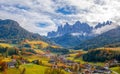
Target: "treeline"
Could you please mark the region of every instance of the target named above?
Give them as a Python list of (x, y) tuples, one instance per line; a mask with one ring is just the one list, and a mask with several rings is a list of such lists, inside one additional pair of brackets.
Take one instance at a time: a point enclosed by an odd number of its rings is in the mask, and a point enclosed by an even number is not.
[(120, 43), (119, 42), (117, 43), (111, 44), (104, 46), (106, 47), (115, 48), (116, 47), (120, 47)]
[(0, 52), (4, 58), (5, 57), (6, 57), (14, 55), (21, 55), (25, 54), (29, 55), (32, 54), (36, 54), (36, 52), (32, 49), (20, 48), (22, 49), (15, 47), (8, 48), (8, 47), (3, 48), (5, 47), (0, 47)]
[(89, 52), (83, 55), (83, 59), (84, 61), (93, 62), (103, 62), (108, 61), (114, 59), (118, 60), (119, 62), (120, 60), (120, 52), (119, 51), (109, 50), (90, 50), (92, 51), (87, 51)]
[(0, 52), (4, 57), (8, 57), (10, 55), (15, 55), (19, 54), (19, 49), (17, 48), (9, 48), (7, 47), (3, 48), (5, 47), (0, 47)]

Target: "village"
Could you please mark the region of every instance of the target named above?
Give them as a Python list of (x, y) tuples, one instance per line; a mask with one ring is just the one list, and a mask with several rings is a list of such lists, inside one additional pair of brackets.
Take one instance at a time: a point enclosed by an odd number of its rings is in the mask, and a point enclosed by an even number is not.
[(17, 58), (14, 56), (12, 56), (12, 60), (6, 63), (8, 69), (9, 68), (19, 68), (20, 65), (25, 64), (31, 64), (31, 63), (44, 66), (50, 67), (54, 69), (62, 69), (69, 73), (70, 74), (110, 74), (114, 73), (110, 70), (110, 67), (119, 66), (120, 66), (120, 63), (116, 60), (115, 59), (110, 61), (106, 62), (104, 66), (100, 66), (96, 65), (97, 64), (92, 65), (88, 63), (84, 63), (76, 62), (68, 59), (66, 58), (70, 56), (68, 55), (56, 55), (49, 53), (40, 55), (36, 54), (36, 56), (40, 56), (41, 59), (41, 56), (45, 58), (49, 58), (48, 62), (50, 65), (43, 64), (41, 60), (37, 59), (31, 61), (31, 62), (26, 59), (22, 58)]

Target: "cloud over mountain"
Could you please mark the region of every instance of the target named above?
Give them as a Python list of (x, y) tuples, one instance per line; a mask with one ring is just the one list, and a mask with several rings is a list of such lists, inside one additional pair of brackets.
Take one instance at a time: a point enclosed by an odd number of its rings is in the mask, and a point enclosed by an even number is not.
[(48, 31), (56, 30), (58, 25), (65, 24), (63, 23), (68, 22), (72, 24), (76, 21), (79, 20), (85, 22), (91, 23), (91, 25), (95, 25), (92, 23), (97, 22), (102, 22), (108, 20), (110, 20), (116, 23), (120, 24), (119, 19), (120, 21), (120, 0), (11, 0), (0, 0), (0, 19), (12, 19), (18, 21), (21, 25), (23, 27), (28, 30), (32, 32), (38, 33), (42, 35), (46, 35)]

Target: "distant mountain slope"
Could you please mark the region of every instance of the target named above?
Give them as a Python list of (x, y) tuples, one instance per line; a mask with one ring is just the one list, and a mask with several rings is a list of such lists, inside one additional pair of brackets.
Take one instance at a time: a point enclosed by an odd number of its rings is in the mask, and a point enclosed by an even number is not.
[(105, 47), (116, 48), (116, 47), (120, 47), (120, 42), (115, 43), (106, 45), (105, 46)]
[(86, 41), (80, 44), (79, 46), (75, 47), (75, 49), (85, 49), (86, 50), (100, 47), (103, 47), (107, 45), (113, 44), (117, 45), (115, 44), (120, 42), (120, 26), (116, 28), (106, 32), (92, 39)]
[(93, 38), (89, 36), (84, 37), (86, 36), (74, 36), (70, 34), (66, 34), (64, 35), (59, 37), (53, 38), (50, 39), (52, 40), (56, 43), (64, 47), (65, 47), (69, 48), (70, 46), (70, 48), (75, 46), (79, 44), (81, 43), (79, 42), (81, 42), (88, 39)]
[(7, 40), (15, 40), (28, 39), (41, 40), (46, 41), (48, 40), (38, 34), (36, 34), (29, 32), (21, 27), (17, 22), (13, 20), (8, 19), (6, 20), (0, 20), (0, 39)]

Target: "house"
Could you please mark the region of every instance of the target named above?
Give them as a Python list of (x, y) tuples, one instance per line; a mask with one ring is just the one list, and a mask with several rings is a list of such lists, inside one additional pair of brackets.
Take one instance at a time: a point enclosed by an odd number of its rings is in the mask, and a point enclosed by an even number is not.
[(39, 60), (33, 60), (32, 63), (37, 64)]
[(7, 64), (8, 68), (14, 68), (16, 64), (16, 62), (8, 62)]
[(112, 67), (120, 65), (120, 63), (118, 63), (118, 61), (114, 59), (114, 60), (109, 61), (109, 67)]
[(93, 71), (93, 74), (104, 74), (104, 72), (100, 70), (97, 70)]
[(104, 68), (109, 69), (109, 63), (105, 63), (105, 64)]
[(30, 63), (26, 60), (21, 60), (22, 65), (23, 64), (25, 64)]
[(55, 62), (52, 66), (52, 68), (57, 69), (58, 67), (57, 63)]
[(70, 72), (72, 71), (68, 68), (63, 69), (68, 72)]
[(96, 66), (96, 70), (92, 73), (96, 74), (94, 73), (105, 74), (111, 74), (112, 71), (103, 67), (99, 66)]
[(69, 66), (71, 66), (75, 63), (73, 61), (69, 60), (64, 60), (64, 63)]
[(83, 69), (82, 72), (82, 74), (92, 74), (92, 71), (91, 71), (87, 69)]
[(56, 62), (55, 59), (51, 59), (47, 62), (53, 64)]
[(92, 67), (92, 65), (85, 63), (87, 64), (83, 64), (85, 68), (90, 70)]
[(112, 72), (113, 71), (109, 70), (103, 69), (105, 70), (96, 70), (92, 73), (95, 74), (111, 74)]
[(49, 58), (53, 58), (54, 56), (54, 55), (50, 53), (48, 54), (44, 54), (41, 56)]

